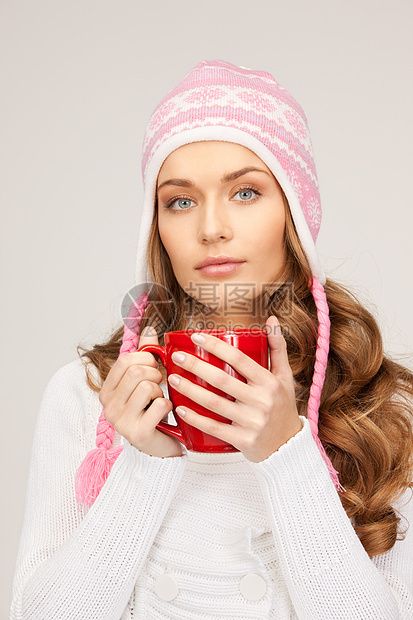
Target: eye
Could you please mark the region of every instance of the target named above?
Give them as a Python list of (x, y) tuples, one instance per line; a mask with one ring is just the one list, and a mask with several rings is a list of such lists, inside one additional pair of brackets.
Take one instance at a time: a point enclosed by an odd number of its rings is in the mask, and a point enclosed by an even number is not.
[[(238, 189), (238, 190), (234, 196), (234, 197), (240, 194), (240, 196), (239, 200), (245, 202), (250, 202), (256, 200), (261, 194), (261, 193), (258, 189), (251, 187), (245, 187)], [(251, 195), (255, 193), (255, 196)]]
[(187, 210), (185, 206), (188, 207), (188, 203), (194, 202), (190, 199), (185, 197), (175, 197), (165, 205), (164, 209), (170, 209), (172, 208), (175, 203), (186, 203), (186, 206), (185, 204), (183, 209), (179, 207), (176, 209), (171, 209), (176, 211), (183, 210)]
[[(184, 196), (176, 197), (175, 195), (163, 208), (168, 209), (175, 212), (189, 210), (193, 204), (197, 204), (189, 198)], [(249, 203), (254, 202), (261, 195), (261, 191), (254, 187), (244, 187), (238, 188), (234, 196), (235, 197), (240, 193), (240, 198), (236, 199), (242, 202)], [(174, 205), (178, 205), (176, 209)]]

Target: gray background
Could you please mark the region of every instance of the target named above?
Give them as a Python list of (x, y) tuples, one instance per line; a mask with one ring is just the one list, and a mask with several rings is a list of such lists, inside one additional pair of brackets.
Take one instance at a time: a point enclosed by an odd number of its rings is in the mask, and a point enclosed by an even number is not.
[(119, 323), (122, 297), (133, 285), (136, 243), (142, 194), (140, 163), (142, 137), (148, 118), (161, 97), (202, 59), (221, 59), (271, 74), (299, 100), (309, 119), (324, 211), (318, 247), (327, 275), (351, 287), (376, 316), (383, 331), (386, 351), (395, 356), (409, 356), (404, 362), (412, 367), (413, 330), (411, 321), (412, 209), (411, 186), (413, 162), (412, 7), (411, 0), (314, 0), (196, 1), (50, 0), (2, 0), (1, 5), (1, 162), (2, 178), (1, 267), (2, 271), (1, 336), (2, 474), (1, 555), (2, 566), (0, 619), (8, 617), (11, 583), (23, 513), (24, 495), (33, 431), (40, 400), (47, 381), (60, 366), (76, 358), (76, 344), (99, 342)]

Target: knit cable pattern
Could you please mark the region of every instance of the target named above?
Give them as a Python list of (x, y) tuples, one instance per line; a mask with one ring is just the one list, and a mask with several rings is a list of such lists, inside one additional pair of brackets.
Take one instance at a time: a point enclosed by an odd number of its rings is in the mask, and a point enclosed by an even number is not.
[[(77, 471), (75, 482), (76, 501), (81, 505), (91, 506), (99, 494), (108, 476), (115, 461), (123, 449), (123, 445), (112, 448), (115, 432), (115, 428), (106, 420), (103, 407), (97, 424), (96, 447), (88, 453)], [(139, 343), (139, 329), (148, 301), (147, 293), (143, 292), (132, 304), (126, 319), (122, 343), (119, 355), (137, 350)]]

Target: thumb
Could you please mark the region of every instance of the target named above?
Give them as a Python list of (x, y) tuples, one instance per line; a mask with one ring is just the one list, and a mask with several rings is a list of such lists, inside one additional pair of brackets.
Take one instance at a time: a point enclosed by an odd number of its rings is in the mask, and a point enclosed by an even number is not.
[[(138, 348), (138, 352), (144, 345), (153, 344), (159, 344), (158, 337), (157, 333), (153, 326), (150, 325), (145, 327), (140, 335), (139, 339)], [(157, 363), (158, 368), (159, 364), (157, 356), (154, 356)]]
[(143, 329), (139, 337), (139, 348), (144, 345), (149, 344), (159, 344), (158, 337), (157, 333), (153, 326), (148, 325)]
[(270, 350), (270, 371), (275, 375), (284, 374), (291, 371), (288, 359), (286, 342), (281, 330), (281, 326), (277, 318), (273, 315), (266, 320), (266, 329), (268, 342)]

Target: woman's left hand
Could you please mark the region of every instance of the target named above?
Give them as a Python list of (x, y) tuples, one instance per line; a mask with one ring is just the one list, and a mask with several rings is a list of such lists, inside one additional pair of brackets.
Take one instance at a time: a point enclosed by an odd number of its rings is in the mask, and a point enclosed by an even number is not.
[(172, 355), (175, 363), (227, 394), (235, 398), (235, 402), (219, 396), (179, 375), (170, 375), (168, 381), (174, 376), (180, 379), (179, 384), (173, 388), (204, 407), (231, 420), (231, 424), (215, 420), (197, 413), (187, 407), (183, 407), (185, 414), (185, 421), (204, 432), (231, 444), (245, 455), (247, 459), (253, 462), (259, 462), (267, 458), (276, 451), (302, 428), (296, 404), (293, 374), (288, 360), (286, 343), (278, 321), (275, 317), (269, 317), (266, 322), (268, 343), (270, 348), (270, 370), (263, 367), (240, 350), (212, 335), (203, 333), (205, 342), (199, 346), (228, 363), (248, 381), (245, 383), (195, 356), (185, 353), (185, 360), (179, 364)]

